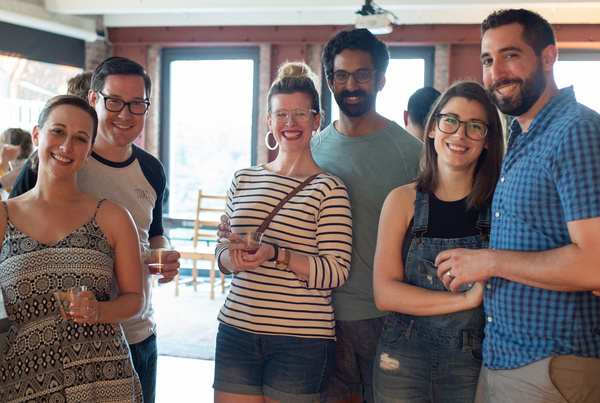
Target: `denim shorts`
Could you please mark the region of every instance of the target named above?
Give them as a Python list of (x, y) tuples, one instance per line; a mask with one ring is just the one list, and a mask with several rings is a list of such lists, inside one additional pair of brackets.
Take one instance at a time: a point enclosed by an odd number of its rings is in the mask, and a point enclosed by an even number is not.
[(217, 335), (215, 365), (215, 374), (213, 388), (217, 391), (235, 394), (255, 396), (265, 396), (275, 401), (294, 403), (314, 403), (325, 389), (332, 372), (335, 360), (335, 341), (330, 339), (290, 337), (286, 336), (253, 334), (220, 323)]

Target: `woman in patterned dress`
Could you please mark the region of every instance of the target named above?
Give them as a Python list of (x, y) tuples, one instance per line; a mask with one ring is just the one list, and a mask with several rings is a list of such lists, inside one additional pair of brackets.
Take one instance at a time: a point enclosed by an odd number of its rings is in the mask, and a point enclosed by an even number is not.
[[(96, 134), (98, 121), (95, 111), (83, 99), (73, 96), (58, 96), (47, 102), (33, 131), (33, 141), (38, 146), (39, 171), (37, 184), (32, 190), (0, 204), (0, 234), (3, 240), (0, 256), (0, 283), (8, 316), (12, 323), (5, 350), (0, 361), (0, 402), (141, 402), (141, 390), (119, 322), (137, 315), (142, 306), (141, 263), (137, 233), (129, 213), (122, 207), (84, 192), (76, 184), (77, 171), (90, 155)], [(54, 293), (59, 290), (82, 285), (88, 290), (79, 293), (80, 300), (70, 303), (70, 313), (74, 319), (62, 319)], [(110, 301), (111, 284), (114, 276), (118, 286), (118, 296)]]

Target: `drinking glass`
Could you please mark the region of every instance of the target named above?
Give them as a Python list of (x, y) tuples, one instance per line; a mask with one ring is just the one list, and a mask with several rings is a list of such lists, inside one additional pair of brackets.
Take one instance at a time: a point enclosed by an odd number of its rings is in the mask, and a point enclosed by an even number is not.
[(261, 245), (262, 241), (263, 233), (261, 232), (245, 232), (241, 233), (235, 233), (237, 239), (231, 242), (240, 243), (245, 245), (243, 251), (251, 254), (255, 254), (258, 250)]
[(148, 266), (150, 274), (162, 274), (162, 269), (167, 261), (167, 256), (175, 250), (167, 248), (158, 248), (156, 249), (150, 249), (147, 258), (148, 262)]
[(87, 286), (74, 286), (76, 287), (66, 288), (55, 292), (54, 295), (57, 301), (61, 315), (65, 320), (74, 319), (70, 313), (71, 309), (71, 303), (75, 301), (79, 300), (79, 292), (83, 291), (87, 291)]

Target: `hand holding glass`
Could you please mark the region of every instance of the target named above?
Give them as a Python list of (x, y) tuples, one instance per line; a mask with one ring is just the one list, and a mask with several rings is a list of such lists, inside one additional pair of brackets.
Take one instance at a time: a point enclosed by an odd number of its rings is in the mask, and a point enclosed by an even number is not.
[(173, 249), (163, 248), (156, 249), (150, 249), (147, 255), (147, 262), (150, 274), (161, 274), (164, 266), (167, 263), (169, 255), (175, 251)]
[(63, 289), (58, 291), (53, 294), (58, 304), (59, 309), (62, 317), (65, 320), (73, 319), (73, 317), (70, 313), (71, 309), (71, 303), (75, 301), (79, 300), (78, 293), (83, 291), (87, 291), (87, 286), (75, 286), (75, 287)]
[(249, 254), (255, 254), (258, 250), (261, 245), (263, 233), (259, 232), (245, 232), (243, 233), (238, 233), (232, 234), (238, 239), (232, 239), (233, 243), (243, 244), (244, 246), (243, 251)]

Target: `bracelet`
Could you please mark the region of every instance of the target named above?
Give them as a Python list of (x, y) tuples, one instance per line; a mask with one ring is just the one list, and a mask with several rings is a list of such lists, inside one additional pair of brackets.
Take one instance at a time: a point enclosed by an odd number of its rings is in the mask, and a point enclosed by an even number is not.
[(271, 243), (267, 243), (269, 244), (272, 246), (273, 246), (275, 253), (274, 252), (274, 257), (267, 260), (268, 261), (272, 262), (276, 262), (279, 253), (279, 249), (278, 245)]

